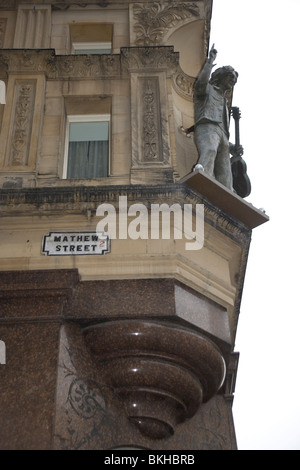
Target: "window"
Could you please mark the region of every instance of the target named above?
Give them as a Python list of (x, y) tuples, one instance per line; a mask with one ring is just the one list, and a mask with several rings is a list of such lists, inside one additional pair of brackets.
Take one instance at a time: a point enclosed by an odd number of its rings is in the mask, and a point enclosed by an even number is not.
[(96, 43), (90, 42), (81, 42), (83, 43), (77, 42), (79, 43), (73, 43), (73, 47), (72, 52), (77, 55), (90, 54), (110, 54), (111, 52), (111, 47), (112, 47), (110, 42), (94, 42)]
[(110, 121), (110, 115), (88, 115), (68, 116), (67, 123), (67, 127), (63, 176), (65, 178), (75, 178), (79, 179), (88, 178), (101, 178), (108, 177), (109, 173), (109, 143)]
[(70, 34), (73, 54), (109, 54), (112, 52), (113, 24), (91, 23), (75, 23), (70, 25)]

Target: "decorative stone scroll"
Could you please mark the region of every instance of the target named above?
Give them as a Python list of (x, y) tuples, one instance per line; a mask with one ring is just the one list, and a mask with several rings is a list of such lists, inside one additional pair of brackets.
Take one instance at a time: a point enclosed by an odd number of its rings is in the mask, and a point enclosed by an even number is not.
[(184, 98), (190, 101), (193, 101), (193, 95), (195, 79), (192, 77), (186, 74), (182, 71), (178, 69), (177, 68), (177, 73), (173, 73), (172, 80), (173, 86), (177, 93)]
[(164, 4), (160, 2), (152, 2), (149, 4), (135, 4), (133, 7), (133, 15), (136, 22), (134, 25), (134, 31), (136, 35), (135, 42), (136, 46), (154, 46), (162, 44), (164, 36), (166, 35), (167, 31), (181, 23), (188, 18), (199, 17), (199, 7), (194, 3), (188, 3), (180, 2)]

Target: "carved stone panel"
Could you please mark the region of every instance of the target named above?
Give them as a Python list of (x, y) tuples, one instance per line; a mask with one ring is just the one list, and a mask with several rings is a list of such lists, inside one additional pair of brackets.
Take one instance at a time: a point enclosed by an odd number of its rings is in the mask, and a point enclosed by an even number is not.
[(133, 73), (131, 79), (132, 90), (136, 90), (132, 95), (132, 169), (159, 169), (171, 167), (169, 135), (167, 116), (168, 103), (165, 77), (163, 73), (150, 75), (137, 74)]
[(24, 81), (23, 80), (16, 83), (15, 115), (12, 132), (11, 146), (8, 164), (11, 166), (28, 166), (30, 143), (32, 129), (35, 97), (36, 89), (36, 80)]
[(5, 168), (5, 171), (25, 171), (30, 172), (34, 171), (38, 153), (43, 119), (43, 115), (45, 91), (45, 77), (41, 75), (24, 75), (22, 76), (10, 74), (8, 79), (6, 100), (12, 106), (5, 106), (1, 131), (0, 142), (0, 165)]
[(153, 162), (162, 161), (163, 157), (162, 153), (161, 130), (161, 119), (160, 113), (158, 79), (156, 78), (147, 78), (141, 79), (142, 83), (143, 115), (142, 125), (143, 127), (142, 136), (142, 149), (141, 160), (145, 162)]
[(7, 24), (7, 18), (0, 18), (0, 48), (2, 48), (4, 47), (4, 43), (5, 35)]

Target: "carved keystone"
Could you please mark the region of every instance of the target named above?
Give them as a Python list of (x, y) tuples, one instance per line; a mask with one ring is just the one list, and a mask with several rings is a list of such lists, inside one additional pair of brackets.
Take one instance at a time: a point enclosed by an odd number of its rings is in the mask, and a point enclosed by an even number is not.
[(221, 353), (215, 344), (196, 331), (165, 321), (124, 320), (107, 322), (86, 327), (83, 331), (86, 343), (105, 377), (107, 382), (124, 403), (129, 420), (135, 424), (143, 434), (152, 439), (159, 439), (166, 438), (172, 435), (177, 424), (193, 416), (199, 408), (202, 402), (206, 402), (215, 395), (223, 383), (225, 375), (225, 362)]

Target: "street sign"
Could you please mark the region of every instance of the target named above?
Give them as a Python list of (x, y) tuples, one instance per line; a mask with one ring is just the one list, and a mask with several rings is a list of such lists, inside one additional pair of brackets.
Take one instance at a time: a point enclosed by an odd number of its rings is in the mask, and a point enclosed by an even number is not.
[(93, 232), (50, 232), (49, 234), (43, 237), (42, 248), (42, 253), (48, 256), (86, 255), (102, 255), (110, 252), (110, 240), (108, 235), (103, 232), (99, 233)]

